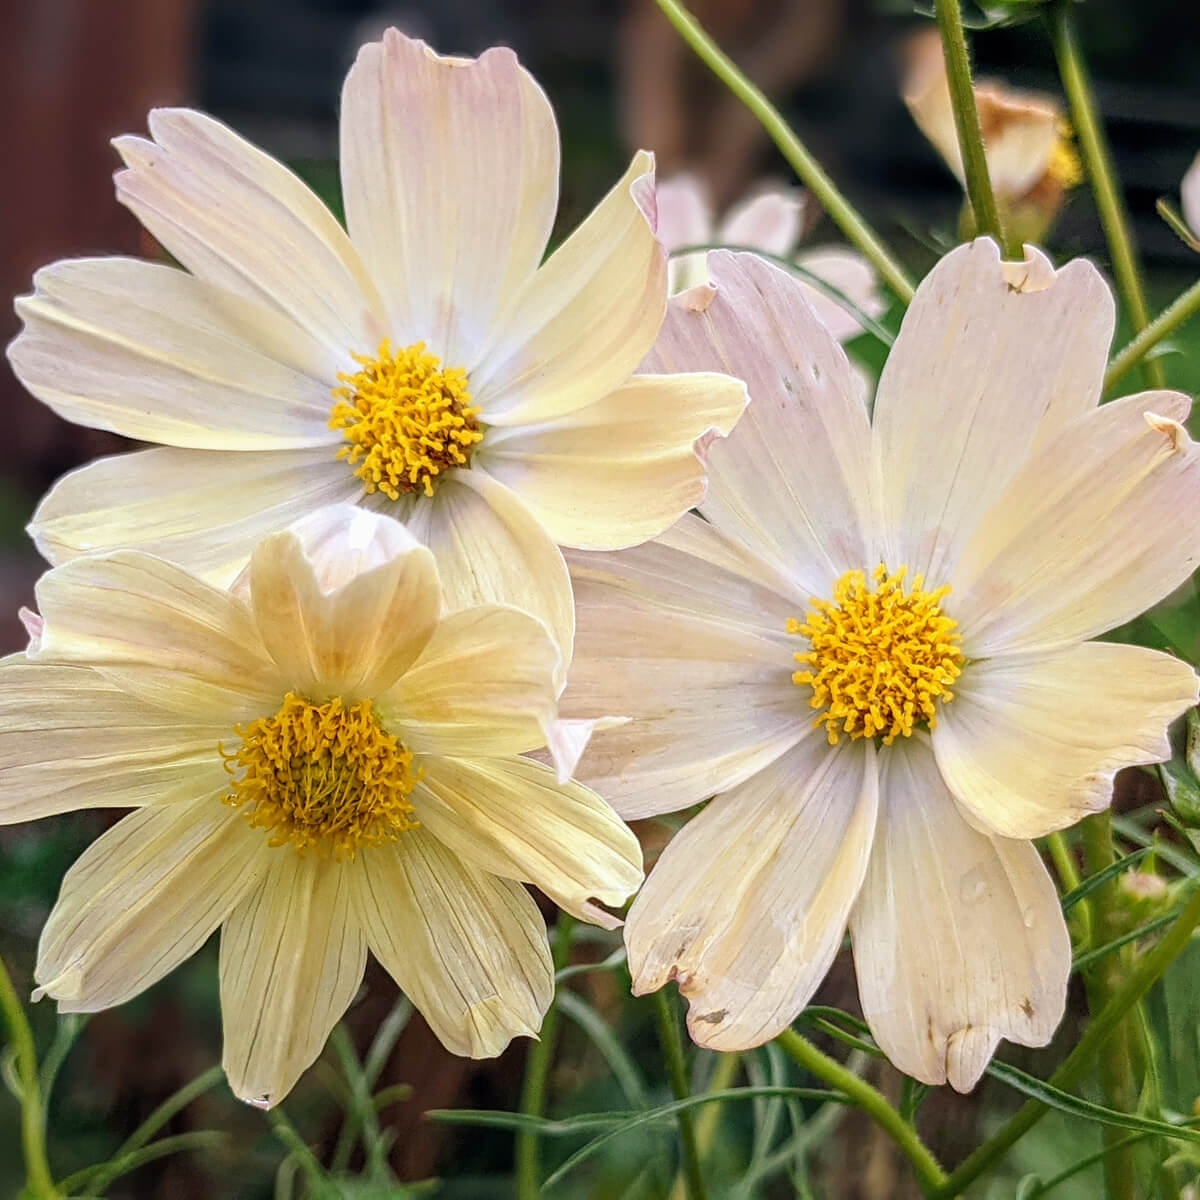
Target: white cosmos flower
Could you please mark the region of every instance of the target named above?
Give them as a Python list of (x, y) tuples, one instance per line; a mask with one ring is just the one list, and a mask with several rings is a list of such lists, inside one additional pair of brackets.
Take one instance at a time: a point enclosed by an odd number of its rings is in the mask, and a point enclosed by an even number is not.
[(647, 546), (610, 555), (571, 554), (580, 629), (564, 711), (579, 717), (619, 710), (634, 720), (593, 740), (578, 773), (631, 819), (712, 802), (671, 841), (632, 907), (625, 931), (635, 991), (639, 994), (678, 978), (696, 1041), (723, 1051), (755, 1046), (786, 1028), (812, 996), (850, 927), (863, 1011), (878, 1042), (897, 1066), (922, 1081), (971, 1088), (1002, 1037), (1034, 1046), (1048, 1041), (1063, 1011), (1072, 951), (1054, 887), (1030, 840), (1107, 806), (1116, 769), (1169, 757), (1166, 725), (1197, 700), (1197, 676), (1185, 662), (1142, 648), (1087, 640), (1128, 620), (1190, 577), (1200, 556), (1195, 530), (1177, 519), (1200, 506), (1200, 457), (1182, 424), (1191, 402), (1175, 392), (1150, 392), (1098, 407), (1115, 312), (1107, 284), (1085, 260), (1056, 271), (1036, 250), (1009, 264), (986, 238), (949, 253), (918, 288), (881, 377), (872, 426), (844, 353), (815, 317), (793, 278), (752, 255), (712, 253), (712, 286), (673, 300), (654, 359), (663, 370), (684, 359), (744, 377), (753, 400), (732, 437), (708, 449), (709, 493), (699, 511)]
[[(683, 172), (662, 181), (657, 188), (658, 238), (670, 253), (691, 246), (721, 244), (748, 248), (790, 260), (829, 284), (870, 317), (878, 316), (886, 309), (873, 268), (861, 254), (840, 246), (814, 246), (793, 254), (801, 233), (807, 197), (796, 189), (761, 187), (734, 206), (718, 223), (704, 185), (697, 177)], [(838, 340), (847, 341), (862, 332), (862, 324), (848, 309), (815, 286), (804, 284), (806, 299)], [(672, 256), (667, 270), (672, 295), (707, 281), (704, 251)]]
[(1198, 154), (1185, 174), (1181, 184), (1181, 198), (1182, 214), (1186, 223), (1194, 238), (1200, 239), (1200, 154)]
[[(30, 651), (0, 663), (0, 822), (22, 821), (87, 807), (135, 808), (87, 849), (67, 874), (40, 941), (35, 980), (64, 1012), (95, 1011), (128, 1001), (196, 951), (219, 926), (225, 1071), (237, 1096), (264, 1107), (278, 1102), (317, 1055), (360, 985), (369, 947), (452, 1052), (477, 1057), (497, 1055), (514, 1035), (536, 1035), (554, 988), (543, 918), (520, 881), (531, 881), (570, 913), (610, 927), (620, 923), (592, 902), (620, 905), (642, 880), (638, 842), (604, 800), (565, 777), (587, 730), (556, 719), (558, 650), (544, 625), (517, 609), (487, 604), (439, 618), (440, 590), (433, 556), (395, 521), (345, 505), (319, 511), (255, 547), (240, 599), (157, 557), (130, 551), (76, 559), (41, 578)], [(523, 755), (548, 743), (559, 759), (559, 773)]]
[(434, 552), (451, 606), (494, 601), (517, 604), (546, 622), (569, 657), (573, 617), (568, 576), (557, 543), (600, 550), (631, 545), (665, 529), (703, 495), (704, 478), (692, 445), (706, 430), (728, 430), (746, 402), (739, 382), (702, 374), (650, 379), (631, 375), (656, 338), (666, 303), (666, 255), (656, 240), (653, 159), (643, 151), (586, 221), (542, 264), (557, 206), (559, 147), (554, 115), (544, 94), (508, 49), (491, 49), (476, 60), (444, 58), (393, 30), (362, 48), (345, 82), (341, 107), (341, 170), (346, 230), (295, 175), (220, 123), (190, 109), (156, 110), (148, 118), (152, 139), (119, 137), (118, 197), (186, 269), (113, 257), (59, 262), (37, 273), (35, 294), (17, 301), (26, 328), (9, 350), (14, 370), (33, 394), (68, 419), (162, 446), (97, 461), (61, 479), (36, 512), (30, 532), (52, 564), (89, 552), (132, 547), (160, 555), (224, 584), (242, 568), (255, 541), (326, 502), (355, 501), (402, 520)]

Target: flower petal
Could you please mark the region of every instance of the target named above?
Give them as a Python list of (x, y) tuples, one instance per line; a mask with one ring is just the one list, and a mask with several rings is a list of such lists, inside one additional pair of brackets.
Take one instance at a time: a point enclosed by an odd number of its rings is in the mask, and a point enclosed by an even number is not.
[(116, 175), (117, 196), (174, 257), (199, 278), (283, 313), (321, 348), (330, 378), (350, 363), (348, 350), (372, 351), (387, 333), (382, 303), (350, 239), (320, 199), (287, 168), (208, 115), (186, 109), (156, 109), (148, 116), (152, 140), (125, 136), (113, 142), (128, 168)]
[(620, 923), (591, 902), (595, 899), (613, 908), (622, 905), (642, 881), (642, 854), (636, 838), (602, 798), (576, 782), (558, 783), (552, 770), (540, 763), (520, 757), (471, 760), (428, 757), (417, 760), (425, 773), (412, 798), (416, 816), (430, 833), (456, 854), (493, 874), (534, 884), (559, 906), (579, 918), (611, 929)]
[(19, 655), (0, 662), (0, 823), (20, 822), (83, 808), (138, 807), (191, 799), (220, 789), (228, 780), (218, 748), (222, 739), (232, 736), (232, 723), (213, 718), (210, 723), (169, 713), (119, 689), (98, 672), (85, 668), (26, 662)]
[[(339, 696), (349, 701), (373, 697), (390, 687), (417, 659), (432, 636), (440, 614), (441, 592), (432, 554), (394, 520), (348, 505), (337, 508), (343, 515), (340, 546), (325, 539), (316, 550), (306, 545), (302, 530), (287, 530), (259, 542), (250, 560), (249, 581), (255, 620), (264, 644), (292, 689), (312, 697)], [(360, 564), (363, 541), (380, 541), (385, 559), (368, 567)]]
[(733, 206), (720, 224), (716, 240), (731, 245), (744, 247), (780, 257), (788, 257), (800, 236), (802, 220), (806, 204), (804, 193), (792, 188), (769, 188)]
[(241, 1099), (263, 1108), (272, 1107), (285, 1097), (305, 1069), (318, 1057), (331, 1031), (357, 992), (366, 966), (367, 940), (351, 900), (353, 863), (334, 863), (314, 854), (300, 856), (289, 847), (270, 851), (265, 875), (232, 911), (222, 930), (220, 949), (220, 987), (224, 1037), (223, 1066), (233, 1092)]
[(745, 384), (721, 374), (698, 373), (660, 376), (635, 375), (606, 396), (584, 408), (543, 424), (492, 430), (479, 455), (479, 465), (516, 493), (559, 544), (608, 551), (640, 543), (660, 533), (705, 497), (704, 465), (694, 449), (698, 440), (728, 434), (746, 406)]
[(1198, 702), (1200, 682), (1190, 665), (1161, 653), (1130, 645), (1087, 643), (1033, 656), (1009, 656), (970, 664), (955, 686), (953, 702), (943, 705), (931, 739), (940, 772), (971, 820), (981, 830), (1007, 837), (1032, 839), (1069, 826), (1085, 815), (1109, 807), (1114, 773), (1123, 767), (1165, 760), (1172, 755), (1167, 733), (1169, 723)]
[[(712, 239), (714, 227), (713, 215), (704, 185), (696, 176), (681, 172), (659, 182), (656, 189), (657, 237), (669, 254), (689, 246), (703, 246)], [(668, 266), (669, 291), (673, 294), (706, 281), (705, 253), (701, 251), (686, 255), (671, 257)]]
[(674, 977), (689, 1002), (688, 1029), (697, 1044), (719, 1051), (744, 1050), (763, 1044), (790, 1024), (813, 995), (840, 948), (849, 914), (865, 873), (876, 822), (878, 794), (873, 744), (847, 741), (834, 748), (813, 737), (742, 784), (718, 797), (671, 840), (630, 910), (625, 935), (635, 995), (657, 990)]
[(218, 585), (227, 585), (245, 565), (254, 544), (314, 508), (361, 495), (361, 484), (329, 448), (267, 453), (216, 453), (167, 447), (101, 458), (62, 477), (42, 500), (28, 528), (43, 556), (56, 565), (80, 555), (134, 547), (180, 564)]
[(747, 382), (751, 403), (730, 437), (706, 448), (709, 489), (700, 511), (726, 535), (746, 547), (806, 594), (826, 595), (845, 570), (873, 561), (870, 513), (870, 435), (868, 419), (848, 359), (809, 307), (800, 281), (754, 255), (714, 251), (708, 258), (713, 286), (672, 299), (659, 341), (641, 369), (653, 372), (706, 369), (721, 371)]
[[(887, 304), (880, 292), (876, 272), (861, 254), (843, 247), (828, 246), (808, 248), (795, 257), (796, 264), (829, 284), (869, 317), (877, 317), (887, 310)], [(816, 315), (839, 342), (848, 341), (863, 332), (863, 326), (854, 313), (817, 287), (806, 284), (805, 296)]]
[(363, 851), (353, 873), (355, 906), (372, 950), (450, 1052), (475, 1059), (498, 1056), (515, 1035), (535, 1037), (554, 993), (553, 968), (541, 915), (524, 886), (477, 870), (460, 860), (423, 829), (406, 832), (399, 843)]
[(1200, 543), (1173, 518), (1194, 509), (1200, 497), (1200, 452), (1181, 425), (1191, 407), (1188, 397), (1175, 393), (1153, 391), (1110, 403), (1076, 421), (1036, 453), (1014, 478), (970, 538), (952, 580), (953, 614), (959, 619), (965, 653), (974, 658), (1055, 647), (1092, 637), (1132, 618), (1185, 582), (1200, 561)]
[(944, 256), (918, 288), (880, 378), (874, 420), (876, 446), (881, 465), (884, 560), (892, 570), (904, 565), (936, 586), (945, 581), (969, 535), (1023, 462), (1038, 436), (1048, 436), (1098, 403), (1114, 321), (1113, 297), (1098, 270), (1085, 260), (1075, 260), (1057, 272), (1047, 271), (1044, 259), (1034, 251), (1027, 252), (1027, 285), (1005, 265), (994, 242), (983, 237)]
[(35, 977), (39, 986), (34, 998), (47, 994), (58, 1002), (59, 1012), (94, 1012), (126, 1002), (171, 971), (199, 949), (264, 871), (265, 839), (255, 833), (214, 794), (165, 809), (148, 807), (124, 818), (95, 841), (65, 874), (60, 894), (41, 935)]
[(876, 1040), (897, 1068), (931, 1086), (948, 1082), (961, 1093), (973, 1089), (1001, 1037), (1030, 1047), (1048, 1043), (1063, 1014), (1071, 962), (1070, 941), (1053, 884), (1032, 843), (985, 836), (967, 825), (942, 780), (925, 734), (896, 742), (880, 758), (880, 818), (867, 875), (850, 923), (862, 1008)]
[(388, 29), (382, 41), (362, 46), (342, 92), (341, 163), (347, 223), (353, 242), (372, 267), (386, 301), (393, 337), (403, 345), (425, 340), (433, 352), (453, 366), (474, 368), (481, 347), (517, 292), (535, 272), (546, 246), (557, 208), (559, 151), (556, 123), (545, 95), (509, 49), (492, 48), (475, 60), (440, 57), (422, 43)]
[(1200, 236), (1200, 154), (1198, 154), (1185, 174), (1181, 184), (1181, 205), (1184, 219), (1194, 236)]
[(119, 686), (143, 700), (194, 719), (228, 722), (230, 729), (236, 722), (276, 709), (282, 693), (278, 673), (265, 652), (251, 613), (240, 601), (161, 559), (125, 550), (105, 556), (83, 557), (43, 574), (36, 587), (38, 607), (45, 624), (34, 661), (95, 667)]
[(275, 310), (260, 306), (168, 266), (118, 258), (62, 261), (36, 273), (34, 293), (15, 302), (26, 328), (7, 351), (15, 373), (32, 393), (65, 419), (147, 441), (209, 450), (278, 450), (336, 444), (339, 436), (328, 429), (333, 373), (326, 375), (308, 337)]
[(614, 389), (631, 374), (653, 343), (661, 324), (666, 300), (666, 254), (654, 235), (653, 156), (639, 151), (622, 179), (579, 227), (537, 271), (517, 297), (507, 320), (500, 327), (470, 374), (473, 398), (482, 408), (481, 419), (492, 427), (542, 422), (586, 406)]

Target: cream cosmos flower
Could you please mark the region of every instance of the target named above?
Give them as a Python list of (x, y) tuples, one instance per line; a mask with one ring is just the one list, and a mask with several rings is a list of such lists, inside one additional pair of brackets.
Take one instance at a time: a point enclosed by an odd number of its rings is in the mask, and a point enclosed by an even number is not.
[[(870, 317), (878, 316), (886, 307), (870, 264), (857, 252), (838, 246), (815, 246), (793, 254), (801, 232), (807, 197), (796, 189), (762, 188), (736, 205), (717, 223), (703, 183), (693, 175), (679, 174), (662, 181), (657, 188), (658, 238), (668, 251), (716, 243), (753, 249), (792, 261), (834, 287)], [(861, 333), (862, 325), (848, 309), (814, 286), (804, 284), (806, 299), (838, 340), (845, 341)], [(672, 295), (707, 281), (704, 251), (672, 257), (667, 268)]]
[[(89, 848), (67, 874), (39, 945), (36, 982), (65, 1011), (96, 1011), (130, 999), (195, 952), (218, 926), (225, 1071), (237, 1096), (265, 1107), (281, 1099), (316, 1056), (359, 987), (369, 947), (452, 1052), (477, 1057), (496, 1055), (514, 1035), (535, 1035), (554, 989), (543, 920), (522, 879), (586, 921), (619, 923), (592, 902), (620, 905), (641, 881), (640, 851), (634, 837), (601, 798), (562, 777), (581, 741), (580, 729), (556, 718), (557, 648), (542, 624), (519, 610), (490, 604), (439, 618), (440, 589), (432, 555), (395, 521), (344, 505), (318, 511), (254, 549), (241, 599), (155, 557), (134, 551), (80, 558), (43, 576), (30, 651), (0, 664), (0, 821), (21, 821), (86, 807), (135, 807)], [(521, 755), (547, 743), (558, 753), (561, 773)]]
[(1200, 154), (1198, 154), (1185, 174), (1181, 184), (1181, 201), (1183, 217), (1194, 238), (1200, 239)]
[(224, 584), (243, 566), (254, 542), (324, 503), (352, 500), (400, 519), (434, 552), (451, 606), (493, 601), (517, 604), (545, 621), (569, 656), (573, 618), (569, 580), (557, 543), (599, 550), (631, 545), (664, 530), (703, 495), (704, 478), (692, 444), (712, 426), (727, 431), (745, 404), (741, 384), (703, 374), (660, 379), (630, 375), (655, 341), (666, 303), (666, 261), (654, 234), (653, 159), (643, 152), (596, 210), (540, 267), (557, 206), (559, 139), (548, 100), (508, 49), (492, 49), (475, 61), (442, 57), (393, 31), (362, 48), (344, 84), (341, 112), (341, 169), (347, 228), (287, 169), (203, 113), (157, 109), (148, 119), (152, 138), (121, 137), (117, 195), (186, 269), (113, 257), (60, 262), (37, 273), (35, 294), (17, 302), (26, 327), (9, 352), (15, 371), (33, 394), (68, 419), (163, 446), (96, 462), (62, 479), (37, 510), (30, 533), (55, 565), (85, 552), (132, 547), (155, 553)]
[(654, 359), (662, 370), (683, 359), (743, 376), (753, 399), (734, 435), (708, 449), (708, 499), (655, 542), (613, 555), (571, 555), (580, 629), (564, 709), (580, 717), (617, 710), (635, 719), (593, 740), (578, 773), (631, 819), (685, 808), (716, 796), (669, 844), (631, 909), (625, 931), (635, 991), (652, 991), (674, 977), (690, 1000), (689, 1027), (697, 1042), (723, 1051), (755, 1046), (783, 1030), (809, 1001), (850, 927), (863, 1009), (878, 1042), (899, 1068), (922, 1081), (971, 1088), (1001, 1038), (1043, 1045), (1062, 1015), (1072, 953), (1055, 889), (1030, 840), (1107, 806), (1116, 769), (1168, 757), (1167, 723), (1197, 700), (1197, 677), (1187, 664), (1144, 648), (1087, 641), (1134, 616), (1189, 577), (1200, 555), (1195, 533), (1175, 518), (1200, 506), (1200, 458), (1182, 424), (1191, 402), (1175, 392), (1146, 393), (1098, 407), (1114, 315), (1111, 293), (1093, 266), (1080, 260), (1056, 272), (1036, 250), (1008, 265), (986, 238), (948, 254), (919, 287), (881, 377), (872, 426), (844, 353), (815, 317), (792, 278), (753, 255), (711, 254), (712, 285), (673, 300)]

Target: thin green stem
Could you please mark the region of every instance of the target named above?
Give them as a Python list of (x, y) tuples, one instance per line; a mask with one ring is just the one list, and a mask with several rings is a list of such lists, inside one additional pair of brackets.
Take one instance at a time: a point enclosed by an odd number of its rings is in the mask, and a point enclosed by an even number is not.
[(920, 1187), (926, 1195), (941, 1194), (947, 1178), (940, 1165), (920, 1138), (915, 1128), (903, 1119), (899, 1113), (876, 1088), (819, 1049), (795, 1031), (789, 1029), (776, 1037), (775, 1042), (799, 1065), (848, 1097), (851, 1102), (865, 1112), (884, 1130), (913, 1166)]
[[(1131, 1008), (1140, 1000), (1184, 949), (1200, 921), (1200, 890), (1196, 890), (1167, 934), (1138, 960), (1103, 1010), (1093, 1018), (1076, 1047), (1049, 1080), (1050, 1085), (1061, 1090), (1070, 1090), (1079, 1082), (1100, 1050)], [(1050, 1110), (1038, 1100), (1028, 1100), (995, 1135), (974, 1151), (953, 1171), (934, 1195), (934, 1200), (951, 1200), (1006, 1154), (1011, 1147)]]
[[(1086, 172), (1091, 182), (1095, 201), (1108, 242), (1115, 279), (1136, 335), (1142, 333), (1150, 323), (1136, 250), (1129, 229), (1128, 216), (1116, 181), (1109, 151), (1096, 107), (1092, 86), (1083, 60), (1074, 25), (1074, 0), (1057, 0), (1051, 18), (1054, 49)], [(1144, 362), (1143, 369), (1148, 383), (1153, 387), (1164, 387), (1165, 379), (1161, 363), (1152, 359)]]
[[(1056, 832), (1047, 836), (1046, 844), (1062, 886), (1063, 897), (1072, 892), (1081, 884), (1080, 875), (1070, 848), (1061, 832)], [(1082, 899), (1075, 906), (1069, 919), (1077, 935), (1076, 953), (1086, 950), (1092, 943), (1091, 911), (1086, 899)]]
[(968, 49), (958, 0), (935, 0), (935, 11), (941, 40), (967, 192), (978, 234), (991, 236), (1007, 250), (1000, 217), (987, 165), (981, 127), (971, 75)]
[(1150, 350), (1173, 332), (1200, 310), (1200, 279), (1177, 298), (1126, 345), (1111, 361), (1105, 376), (1105, 386), (1110, 387), (1141, 361)]
[[(556, 1002), (552, 1001), (543, 1021), (539, 1039), (531, 1047), (527, 1058), (519, 1111), (527, 1116), (542, 1117), (546, 1108), (546, 1090), (560, 1016)], [(515, 1134), (514, 1163), (517, 1200), (538, 1200), (541, 1185), (540, 1146), (538, 1133), (530, 1129), (521, 1129)], [(565, 967), (569, 958), (575, 919), (561, 911), (557, 919), (552, 955), (555, 975)]]
[[(661, 1047), (672, 1092), (677, 1101), (688, 1099), (691, 1093), (681, 1037), (671, 999), (665, 988), (660, 988), (653, 996)], [(689, 1200), (707, 1200), (707, 1193), (697, 1143), (694, 1112), (689, 1109), (676, 1113), (676, 1120), (680, 1144), (681, 1168)]]
[(914, 289), (902, 267), (894, 260), (876, 234), (850, 204), (769, 100), (720, 49), (698, 22), (678, 0), (656, 0), (660, 9), (696, 54), (738, 100), (742, 102), (759, 121), (801, 180), (846, 236), (874, 266), (880, 277), (904, 304), (911, 302)]
[(9, 1029), (21, 1090), (21, 1136), (26, 1168), (26, 1183), (28, 1192), (39, 1200), (58, 1200), (60, 1193), (55, 1186), (46, 1155), (44, 1110), (40, 1093), (37, 1058), (31, 1028), (3, 961), (0, 959), (0, 1006)]

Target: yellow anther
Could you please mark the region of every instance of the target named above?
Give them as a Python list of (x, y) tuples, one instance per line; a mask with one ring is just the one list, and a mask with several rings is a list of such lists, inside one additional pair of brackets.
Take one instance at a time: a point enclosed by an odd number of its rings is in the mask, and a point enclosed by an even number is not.
[(221, 753), (233, 782), (223, 802), (236, 808), (245, 805), (250, 826), (271, 830), (269, 845), (277, 847), (290, 842), (301, 852), (313, 846), (323, 855), (340, 860), (353, 858), (358, 848), (390, 840), (418, 826), (407, 798), (421, 777), (411, 771), (413, 755), (377, 722), (369, 699), (346, 706), (339, 698), (319, 705), (289, 692), (276, 715), (235, 728), (243, 743), (234, 754)]
[(923, 576), (915, 576), (911, 592), (904, 593), (905, 566), (891, 575), (882, 564), (873, 572), (874, 590), (869, 589), (864, 571), (850, 570), (835, 583), (832, 601), (815, 600), (805, 621), (789, 619), (787, 633), (807, 638), (809, 648), (793, 656), (805, 668), (792, 674), (794, 684), (812, 688), (811, 708), (824, 710), (813, 723), (825, 726), (830, 744), (837, 744), (841, 732), (853, 738), (881, 736), (886, 745), (899, 736), (911, 736), (918, 722), (936, 726), (936, 703), (952, 699), (950, 688), (965, 662), (955, 621), (941, 613), (941, 602), (950, 590), (948, 585), (931, 592), (923, 590)]
[(484, 438), (476, 418), (480, 410), (471, 406), (466, 372), (460, 368), (445, 368), (422, 342), (394, 352), (385, 338), (374, 357), (353, 354), (361, 369), (353, 374), (340, 373), (329, 424), (331, 429), (341, 429), (347, 442), (337, 453), (353, 466), (367, 493), (378, 491), (395, 500), (419, 489), (431, 497), (435, 479), (446, 470), (467, 465), (473, 447)]

